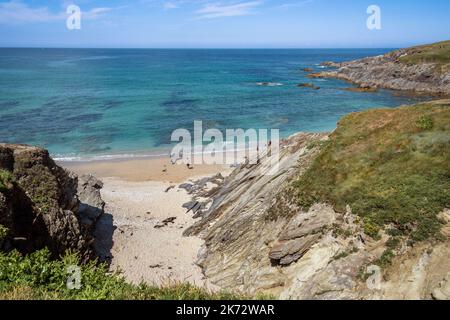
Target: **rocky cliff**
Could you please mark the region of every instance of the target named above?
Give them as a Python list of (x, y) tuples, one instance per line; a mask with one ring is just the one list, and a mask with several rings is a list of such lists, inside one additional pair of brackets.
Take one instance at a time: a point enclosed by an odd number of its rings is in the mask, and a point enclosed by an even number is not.
[[(259, 164), (239, 167), (217, 187), (210, 189), (198, 188), (193, 191), (195, 203), (194, 214), (201, 219), (186, 231), (186, 235), (198, 235), (206, 240), (197, 260), (205, 274), (213, 283), (228, 289), (239, 289), (248, 293), (263, 292), (273, 294), (284, 299), (450, 299), (450, 243), (448, 239), (449, 215), (450, 198), (448, 191), (450, 156), (450, 136), (449, 132), (450, 102), (444, 101), (436, 104), (391, 110), (380, 110), (352, 115), (341, 121), (340, 126), (333, 134), (297, 134), (284, 141), (281, 150), (280, 170), (276, 176), (264, 175), (271, 157), (263, 156)], [(425, 228), (430, 228), (427, 240), (413, 241), (415, 231), (420, 230), (426, 211), (408, 212), (404, 218), (397, 208), (409, 188), (408, 201), (419, 207), (416, 197), (423, 200), (418, 188), (435, 189), (442, 195), (441, 200), (429, 197), (423, 205), (436, 208), (426, 220)], [(425, 186), (425, 179), (416, 185), (414, 181), (406, 182), (407, 188), (402, 189), (403, 177), (409, 179), (408, 163), (399, 158), (399, 162), (394, 158), (406, 156), (398, 141), (390, 137), (388, 133), (404, 137), (407, 144), (404, 148), (414, 150), (414, 155), (425, 159), (426, 169), (420, 167), (420, 160), (414, 170), (427, 172), (424, 177), (431, 177), (436, 172), (441, 175), (443, 186), (436, 180), (430, 180), (431, 186)], [(363, 190), (361, 183), (368, 180), (374, 188), (379, 187), (378, 182), (372, 182), (371, 170), (384, 181), (391, 174), (384, 165), (404, 174), (393, 178), (394, 185), (382, 186), (378, 189)], [(331, 192), (337, 191), (344, 201), (344, 205), (335, 202), (332, 196), (324, 197), (320, 189), (306, 179), (311, 174)], [(433, 126), (422, 126), (421, 120), (425, 116), (434, 121)], [(340, 152), (339, 156), (334, 154), (328, 164), (322, 161), (331, 152)], [(353, 165), (361, 165), (361, 169), (353, 174), (359, 177), (352, 178)], [(374, 205), (361, 211), (361, 202)], [(308, 205), (304, 205), (304, 200), (310, 197), (315, 200)], [(347, 199), (346, 190), (356, 197)], [(333, 179), (321, 179), (332, 174)], [(373, 199), (378, 195), (386, 199)]]
[(335, 78), (345, 80), (357, 84), (363, 89), (372, 89), (381, 88), (412, 91), (421, 93), (434, 94), (450, 95), (450, 41), (429, 45), (398, 50), (381, 56), (371, 57), (349, 62), (339, 63), (325, 63), (326, 66), (338, 68), (337, 70), (329, 71), (310, 75), (310, 77), (329, 78)]
[(69, 249), (78, 251), (85, 260), (92, 258), (94, 254), (92, 245), (93, 239), (92, 235), (96, 220), (103, 212), (103, 203), (100, 196), (101, 183), (92, 177), (78, 177), (56, 165), (46, 150), (40, 148), (22, 145), (0, 144), (0, 225), (8, 229), (8, 235), (3, 245), (6, 250), (15, 248), (24, 253), (29, 253), (47, 246), (56, 258)]

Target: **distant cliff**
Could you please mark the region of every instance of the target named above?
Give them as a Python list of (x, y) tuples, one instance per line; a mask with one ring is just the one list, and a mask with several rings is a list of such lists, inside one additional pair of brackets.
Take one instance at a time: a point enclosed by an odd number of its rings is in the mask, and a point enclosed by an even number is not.
[(340, 63), (325, 63), (325, 65), (339, 68), (336, 70), (309, 75), (312, 77), (327, 78), (335, 78), (345, 80), (357, 84), (363, 89), (385, 88), (388, 89), (413, 91), (420, 93), (450, 95), (450, 41), (440, 42), (440, 43), (397, 50), (381, 56), (371, 57), (353, 61)]

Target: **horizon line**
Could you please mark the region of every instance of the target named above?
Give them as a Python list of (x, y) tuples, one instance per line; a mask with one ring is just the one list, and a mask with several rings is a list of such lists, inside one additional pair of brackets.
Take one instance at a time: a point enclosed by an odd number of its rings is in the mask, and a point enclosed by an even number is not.
[(0, 49), (101, 49), (124, 50), (319, 50), (317, 49), (324, 50), (331, 49), (335, 50), (337, 49), (344, 50), (353, 49), (351, 50), (360, 49), (390, 49), (405, 48), (407, 47), (399, 46), (394, 47), (390, 46), (384, 47), (383, 46), (377, 47), (74, 47), (52, 46), (0, 46)]

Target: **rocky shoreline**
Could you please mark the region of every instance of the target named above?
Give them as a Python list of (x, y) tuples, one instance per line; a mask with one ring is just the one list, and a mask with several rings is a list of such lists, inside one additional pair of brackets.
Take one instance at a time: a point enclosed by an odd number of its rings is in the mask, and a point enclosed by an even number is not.
[(326, 62), (322, 65), (332, 68), (336, 68), (336, 70), (310, 74), (309, 78), (334, 78), (348, 81), (359, 86), (359, 90), (374, 90), (380, 88), (443, 96), (450, 96), (450, 69), (448, 65), (442, 66), (436, 63), (430, 62), (406, 63), (404, 59), (417, 54), (417, 52), (421, 52), (421, 47), (402, 49), (394, 51), (384, 55), (373, 57), (369, 57), (354, 61), (338, 63), (332, 62)]
[[(390, 268), (383, 270), (376, 265), (385, 259), (386, 249), (391, 245), (390, 236), (383, 231), (379, 239), (370, 234), (366, 223), (348, 207), (340, 212), (329, 204), (318, 202), (306, 210), (292, 200), (293, 182), (306, 172), (329, 138), (328, 134), (299, 133), (284, 141), (281, 146), (280, 173), (275, 176), (264, 176), (265, 165), (271, 161), (267, 155), (262, 156), (258, 165), (240, 165), (227, 178), (218, 177), (206, 178), (191, 184), (179, 185), (191, 194), (193, 200), (184, 205), (188, 214), (200, 219), (183, 232), (185, 236), (198, 236), (206, 241), (199, 253), (197, 264), (201, 266), (207, 279), (221, 288), (254, 294), (263, 292), (284, 299), (450, 299), (449, 263), (450, 249), (448, 241), (436, 242), (427, 241), (411, 246), (404, 244), (398, 250), (397, 257)], [(442, 232), (446, 235), (450, 224), (450, 210), (445, 210), (439, 216), (445, 224)], [(380, 283), (376, 288), (370, 287), (368, 281), (372, 271), (380, 272)], [(213, 182), (211, 189), (205, 189), (206, 182)], [(374, 269), (367, 271), (371, 264)]]

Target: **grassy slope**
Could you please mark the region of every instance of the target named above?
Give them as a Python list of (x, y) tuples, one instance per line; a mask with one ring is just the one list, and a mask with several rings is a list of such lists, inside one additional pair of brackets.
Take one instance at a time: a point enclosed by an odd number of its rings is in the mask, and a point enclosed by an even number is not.
[(450, 208), (450, 100), (443, 101), (391, 109), (371, 110), (346, 116), (339, 123), (329, 142), (324, 145), (320, 154), (306, 173), (295, 184), (296, 198), (300, 205), (307, 207), (316, 202), (327, 202), (333, 204), (337, 210), (344, 210), (346, 204), (350, 205), (353, 212), (365, 218), (366, 232), (375, 237), (380, 228), (389, 224), (393, 225), (395, 232), (412, 240), (417, 241), (439, 236), (440, 222), (436, 216), (444, 207)]
[(447, 68), (450, 63), (450, 41), (441, 42), (412, 48), (408, 49), (408, 55), (401, 57), (400, 60), (401, 61), (408, 64), (429, 63), (436, 63), (439, 67), (443, 67)]

